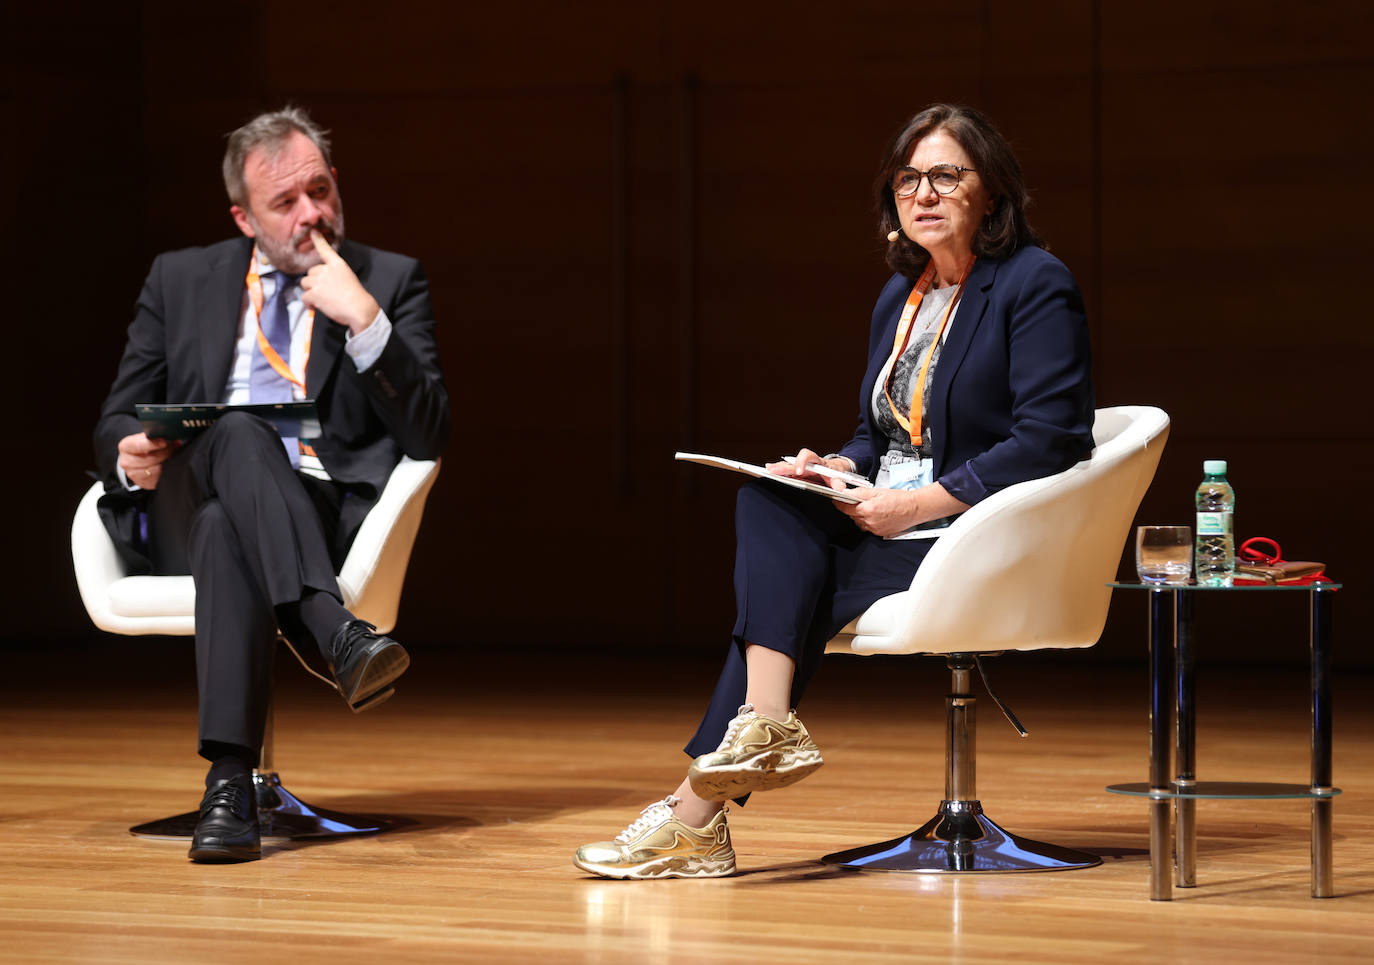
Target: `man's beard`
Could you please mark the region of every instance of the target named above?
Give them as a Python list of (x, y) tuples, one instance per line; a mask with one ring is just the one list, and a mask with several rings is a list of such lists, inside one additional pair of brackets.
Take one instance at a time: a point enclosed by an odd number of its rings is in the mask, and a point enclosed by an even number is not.
[(308, 241), (311, 229), (320, 231), (329, 245), (336, 250), (344, 237), (344, 216), (340, 206), (333, 221), (322, 217), (314, 225), (305, 226), (293, 236), (288, 245), (284, 246), (266, 236), (252, 215), (245, 212), (248, 220), (255, 232), (255, 239), (259, 252), (277, 269), (287, 274), (304, 274), (311, 268), (323, 262), (321, 256), (312, 244), (304, 251), (299, 251), (297, 246)]

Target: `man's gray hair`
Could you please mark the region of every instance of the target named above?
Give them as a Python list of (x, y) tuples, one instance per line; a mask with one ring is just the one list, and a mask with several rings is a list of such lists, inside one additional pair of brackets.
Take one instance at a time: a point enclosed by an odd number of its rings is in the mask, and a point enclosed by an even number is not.
[(332, 167), (328, 132), (317, 125), (303, 108), (288, 104), (282, 109), (261, 114), (228, 135), (228, 141), (222, 164), (222, 173), (227, 194), (232, 203), (247, 208), (248, 202), (244, 173), (246, 158), (254, 149), (262, 148), (271, 156), (277, 153), (294, 132), (299, 132), (311, 140), (320, 151), (326, 166)]

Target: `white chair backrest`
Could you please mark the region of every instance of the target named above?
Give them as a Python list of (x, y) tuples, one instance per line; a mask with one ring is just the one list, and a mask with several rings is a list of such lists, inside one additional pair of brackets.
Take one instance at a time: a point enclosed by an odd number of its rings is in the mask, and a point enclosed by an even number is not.
[(937, 542), (917, 572), (908, 591), (878, 601), (830, 645), (831, 650), (859, 653), (947, 653), (1093, 646), (1101, 636), (1110, 599), (1110, 588), (1133, 517), (1156, 469), (1170, 427), (1166, 413), (1155, 407), (1124, 406), (1097, 410), (1094, 428), (1095, 450), (1089, 458), (1056, 475), (1011, 486), (983, 500), (961, 516)]
[[(71, 533), (74, 569), (81, 598), (94, 624), (104, 631), (123, 634), (194, 635), (194, 584), (190, 576), (129, 576), (97, 512), (97, 502), (104, 488), (97, 482), (84, 494), (75, 514)], [(373, 622), (383, 634), (394, 628), (405, 572), (428, 494), (438, 473), (439, 462), (403, 459), (392, 473), (376, 505), (368, 513), (337, 576), (345, 606), (359, 618)]]

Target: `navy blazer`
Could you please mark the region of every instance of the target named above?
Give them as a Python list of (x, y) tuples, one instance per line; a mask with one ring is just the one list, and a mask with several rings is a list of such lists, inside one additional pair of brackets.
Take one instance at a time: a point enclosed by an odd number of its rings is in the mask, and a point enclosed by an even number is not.
[[(1081, 294), (1065, 264), (1039, 247), (1024, 247), (1005, 259), (979, 258), (970, 275), (933, 372), (927, 425), (933, 449), (933, 478), (958, 499), (971, 505), (1010, 485), (1059, 472), (1091, 454), (1094, 408), (1089, 337)], [(892, 350), (900, 314), (915, 282), (895, 274), (880, 293), (871, 320), (868, 368), (860, 389), (860, 414), (857, 432), (839, 453), (853, 460), (859, 472), (873, 479), (889, 439), (877, 428), (871, 407), (875, 381)]]
[[(318, 312), (314, 321), (306, 380), (307, 396), (316, 399), (323, 432), (313, 447), (332, 478), (350, 487), (341, 523), (347, 533), (359, 524), (403, 454), (419, 459), (437, 458), (450, 431), (449, 399), (441, 371), (427, 284), (421, 266), (414, 259), (345, 241), (339, 252), (390, 319), (393, 330), (378, 361), (361, 373), (343, 349), (347, 329)], [(242, 236), (207, 247), (168, 252), (156, 257), (141, 293), (116, 378), (103, 405), (94, 436), (96, 463), (107, 490), (100, 511), (121, 552), (136, 572), (146, 572), (147, 563), (134, 544), (134, 517), (149, 494), (125, 491), (116, 474), (118, 440), (142, 430), (133, 410), (136, 403), (219, 402), (228, 381), (243, 305), (245, 281), (253, 240)]]

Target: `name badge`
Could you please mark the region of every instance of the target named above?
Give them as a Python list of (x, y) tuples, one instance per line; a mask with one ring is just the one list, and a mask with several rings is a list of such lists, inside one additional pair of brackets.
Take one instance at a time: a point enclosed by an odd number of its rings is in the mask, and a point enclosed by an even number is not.
[(887, 488), (898, 490), (916, 490), (932, 483), (933, 460), (918, 459), (894, 464), (888, 467), (888, 477)]

